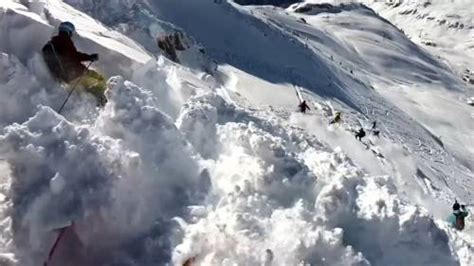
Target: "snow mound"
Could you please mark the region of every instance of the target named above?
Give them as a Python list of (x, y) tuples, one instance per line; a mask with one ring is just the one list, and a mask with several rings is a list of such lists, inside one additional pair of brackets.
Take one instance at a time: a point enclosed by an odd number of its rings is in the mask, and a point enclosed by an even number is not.
[(27, 264), (38, 260), (38, 254), (45, 251), (46, 237), (51, 234), (50, 230), (84, 215), (87, 210), (98, 208), (106, 205), (110, 190), (110, 185), (116, 177), (112, 163), (114, 155), (103, 152), (104, 144), (97, 139), (93, 139), (88, 129), (78, 127), (69, 122), (48, 107), (41, 107), (35, 115), (22, 125), (14, 124), (5, 128), (1, 143), (0, 149), (12, 168), (12, 176), (13, 180), (11, 195), (11, 200), (14, 207), (12, 218), (16, 244), (22, 251), (19, 256), (29, 258)]
[(41, 103), (45, 105), (50, 101), (51, 95), (43, 88), (39, 84), (34, 77), (15, 56), (3, 53), (0, 53), (0, 111), (2, 115), (0, 119), (0, 126), (3, 127), (14, 122), (22, 122), (28, 119), (34, 112), (36, 105)]
[[(208, 167), (214, 192), (219, 194), (207, 199), (214, 203), (210, 206), (195, 206), (190, 210), (191, 222), (182, 224), (185, 236), (183, 242), (174, 249), (173, 261), (178, 265), (190, 260), (200, 264), (234, 264), (293, 265), (301, 263), (335, 265), (458, 265), (460, 259), (451, 244), (445, 227), (438, 225), (426, 211), (410, 205), (398, 197), (399, 193), (392, 179), (387, 176), (368, 176), (357, 168), (342, 151), (330, 151), (316, 144), (303, 146), (304, 156), (289, 152), (293, 144), (303, 142), (306, 137), (304, 133), (279, 126), (280, 121), (263, 122), (253, 115), (235, 115), (240, 112), (212, 94), (191, 99), (183, 108), (180, 129), (201, 148), (217, 147), (219, 153), (215, 154)], [(318, 162), (308, 167), (304, 162)], [(269, 132), (281, 132), (270, 136)], [(218, 142), (213, 141), (216, 134)], [(217, 124), (217, 130), (211, 126)], [(202, 137), (207, 135), (211, 140)]]
[[(368, 177), (357, 169), (343, 153), (315, 151), (312, 158), (304, 158), (309, 161), (318, 160), (317, 167), (310, 172), (293, 167), (289, 172), (287, 166), (291, 165), (292, 156), (286, 160), (282, 149), (275, 155), (266, 148), (282, 142), (273, 138), (272, 145), (262, 143), (267, 137), (264, 131), (256, 129), (257, 126), (228, 123), (217, 132), (227, 148), (217, 160), (215, 168), (210, 167), (211, 181), (222, 195), (212, 208), (203, 206), (199, 211), (191, 211), (191, 224), (186, 224), (184, 241), (174, 251), (173, 259), (177, 265), (191, 259), (200, 264), (236, 264), (293, 265), (301, 263), (335, 265), (458, 265), (458, 258), (449, 241), (445, 228), (439, 227), (427, 213), (400, 200), (394, 184), (388, 176)], [(265, 165), (265, 162), (273, 162), (272, 166)]]
[(426, 212), (400, 201), (397, 197), (398, 193), (395, 189), (393, 182), (385, 177), (354, 180), (343, 178), (337, 180), (323, 189), (319, 195), (316, 204), (317, 216), (328, 224), (342, 228), (344, 232), (344, 243), (361, 252), (372, 264), (379, 265), (458, 265), (459, 261), (449, 244), (449, 239), (443, 228), (439, 228)]
[[(168, 239), (172, 226), (170, 219), (177, 215), (182, 215), (187, 206), (203, 197), (207, 189), (202, 181), (205, 177), (193, 158), (193, 153), (170, 119), (154, 106), (150, 94), (120, 77), (115, 77), (109, 81), (108, 104), (97, 120), (97, 126), (92, 127), (73, 125), (49, 107), (40, 107), (35, 115), (22, 124), (14, 124), (6, 127), (1, 138), (0, 152), (12, 168), (13, 182), (10, 193), (14, 211), (12, 215), (14, 238), (18, 251), (17, 255), (25, 265), (31, 265), (45, 257), (49, 247), (43, 243), (52, 243), (54, 229), (76, 221), (76, 232), (80, 237), (81, 247), (91, 255), (80, 258), (93, 262), (108, 261), (111, 257), (107, 250), (120, 249), (133, 240), (135, 245), (154, 237)], [(135, 237), (138, 233), (147, 235), (140, 241)], [(145, 234), (148, 230), (156, 230), (159, 227), (161, 232)], [(161, 219), (168, 221), (161, 224), (156, 221)], [(130, 256), (125, 250), (121, 257)], [(165, 251), (159, 254), (163, 260)], [(172, 247), (160, 246), (164, 249)]]

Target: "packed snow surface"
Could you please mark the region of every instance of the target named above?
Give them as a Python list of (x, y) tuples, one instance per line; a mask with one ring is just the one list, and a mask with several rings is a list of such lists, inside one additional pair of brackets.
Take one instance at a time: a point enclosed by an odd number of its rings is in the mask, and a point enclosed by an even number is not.
[[(105, 1), (83, 0), (1, 0), (0, 5), (0, 202), (0, 265), (18, 266), (51, 265), (290, 265), (474, 265), (474, 231), (472, 215), (467, 218), (465, 231), (457, 231), (445, 222), (455, 199), (474, 208), (474, 134), (474, 110), (469, 101), (474, 95), (473, 10), (467, 1), (242, 1), (244, 5), (222, 0), (125, 0)], [(53, 81), (39, 53), (61, 21), (72, 21), (78, 30), (73, 39), (80, 51), (100, 54), (100, 60), (92, 66), (108, 78), (107, 105), (98, 109), (93, 97), (80, 90), (74, 92), (61, 115), (57, 111), (71, 87)], [(296, 106), (304, 98), (312, 109), (307, 114), (298, 113)], [(159, 41), (170, 37), (174, 46), (167, 51), (159, 49)], [(363, 127), (368, 135), (360, 142), (353, 137)], [(338, 111), (343, 115), (339, 123), (329, 124)], [(59, 241), (50, 257), (51, 248), (60, 235)]]

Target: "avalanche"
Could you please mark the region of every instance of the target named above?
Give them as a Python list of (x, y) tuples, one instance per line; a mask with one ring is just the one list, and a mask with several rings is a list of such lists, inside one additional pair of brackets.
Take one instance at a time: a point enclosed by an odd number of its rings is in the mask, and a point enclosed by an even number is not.
[[(392, 23), (400, 21), (395, 12), (403, 9), (403, 19), (420, 8), (440, 19), (447, 17), (437, 3), (423, 7), (400, 1), (400, 5), (356, 4), (345, 1), (206, 1), (172, 0), (148, 1), (39, 0), (27, 1), (5, 0), (0, 3), (0, 215), (0, 264), (13, 266), (54, 265), (462, 265), (474, 265), (473, 217), (468, 217), (465, 231), (456, 231), (444, 221), (455, 198), (469, 204), (474, 186), (472, 138), (472, 107), (464, 103), (473, 87), (462, 74), (465, 68), (474, 69), (472, 61), (460, 59), (459, 53), (471, 51), (467, 40), (450, 51), (449, 44), (458, 38), (457, 30), (467, 30), (469, 13), (462, 9), (458, 20), (466, 26), (450, 26), (449, 38), (431, 32), (442, 41), (439, 47), (422, 48), (422, 40), (411, 40)], [(61, 21), (72, 21), (78, 30), (74, 40), (80, 51), (100, 53), (100, 61), (93, 67), (108, 77), (107, 104), (99, 110), (91, 96), (79, 91), (73, 94), (62, 115), (56, 112), (70, 88), (52, 80), (40, 55), (41, 48)], [(313, 109), (307, 114), (296, 113), (299, 94)], [(369, 135), (359, 143), (353, 133), (363, 127)], [(342, 123), (327, 125), (337, 110), (342, 112)], [(382, 136), (373, 136), (368, 127), (377, 120)], [(446, 64), (433, 54), (438, 52), (450, 62)]]

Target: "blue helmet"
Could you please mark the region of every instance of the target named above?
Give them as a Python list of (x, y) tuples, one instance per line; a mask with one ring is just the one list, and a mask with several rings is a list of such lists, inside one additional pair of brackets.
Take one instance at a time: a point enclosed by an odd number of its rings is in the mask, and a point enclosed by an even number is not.
[(72, 35), (75, 31), (75, 26), (70, 22), (62, 22), (59, 26), (58, 30), (60, 31), (58, 32), (64, 32), (68, 33), (69, 36), (73, 36)]

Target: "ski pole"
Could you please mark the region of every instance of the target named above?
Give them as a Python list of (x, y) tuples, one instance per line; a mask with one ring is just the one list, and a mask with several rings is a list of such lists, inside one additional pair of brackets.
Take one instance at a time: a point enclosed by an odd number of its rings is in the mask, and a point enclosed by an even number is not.
[(63, 109), (68, 101), (70, 97), (76, 88), (77, 86), (82, 80), (90, 67), (93, 63), (93, 61), (91, 61), (86, 67), (85, 71), (83, 73), (78, 79), (75, 84), (71, 87), (71, 89), (68, 94), (60, 108), (57, 110), (58, 114), (60, 114)]

